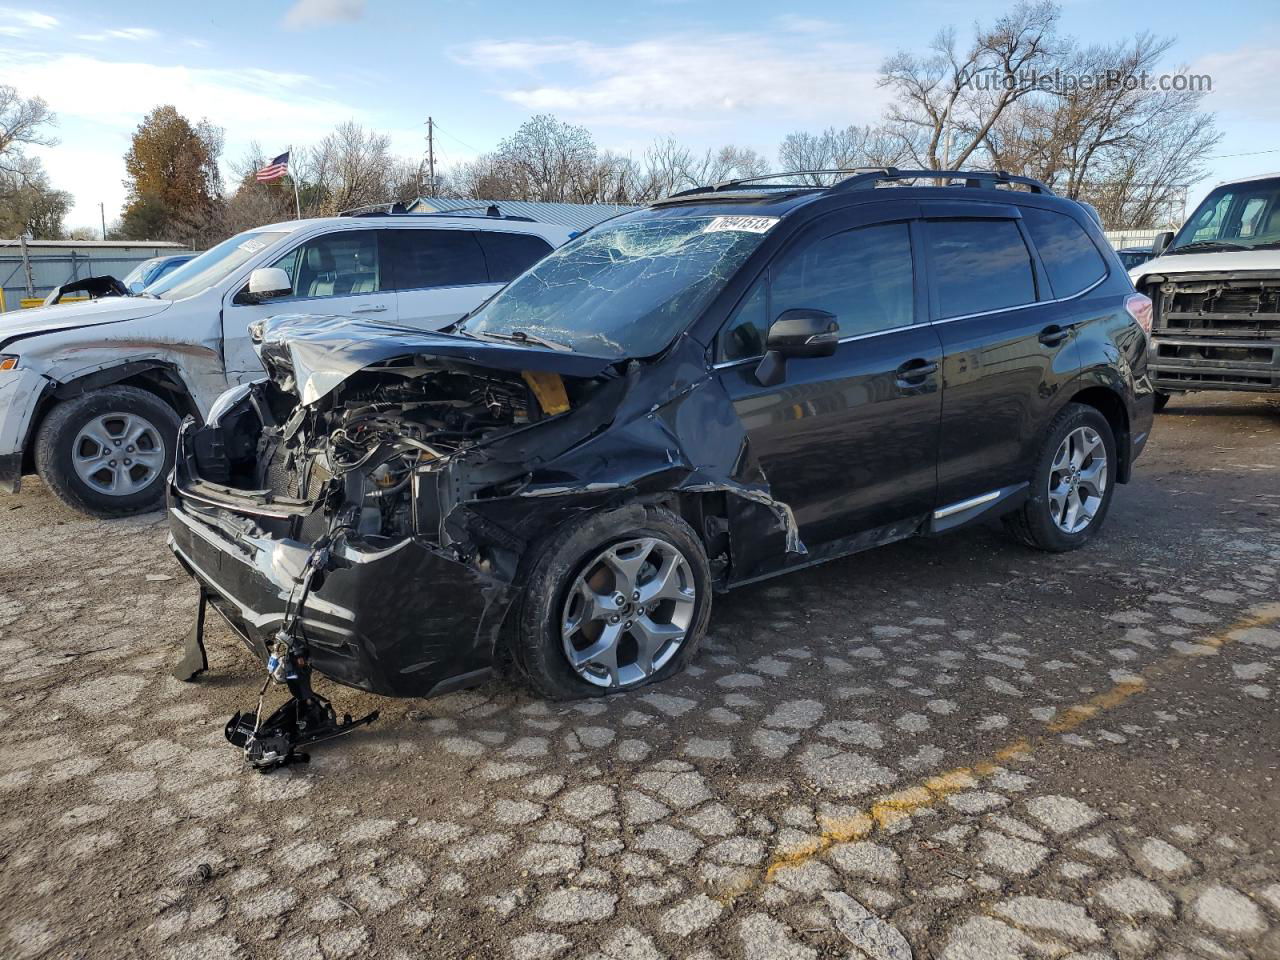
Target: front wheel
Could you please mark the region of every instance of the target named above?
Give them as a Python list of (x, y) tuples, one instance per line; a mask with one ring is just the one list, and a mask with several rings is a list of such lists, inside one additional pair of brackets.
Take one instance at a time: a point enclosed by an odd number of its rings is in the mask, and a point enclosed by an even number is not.
[(131, 386), (115, 385), (88, 392), (55, 406), (42, 423), (36, 436), (35, 461), (38, 474), (57, 497), (73, 508), (96, 517), (122, 516), (155, 508), (163, 499), (165, 479), (173, 465), (179, 420), (174, 410), (155, 395)]
[(595, 514), (568, 524), (535, 548), (519, 619), (515, 656), (534, 687), (543, 695), (558, 700), (597, 696), (626, 690), (669, 677), (691, 659), (705, 633), (711, 608), (710, 574), (705, 552), (694, 531), (678, 516), (662, 508), (636, 506)]
[(1049, 552), (1064, 552), (1080, 548), (1095, 535), (1105, 519), (1113, 495), (1117, 465), (1114, 437), (1109, 422), (1093, 407), (1072, 402), (1059, 413), (1046, 432), (1031, 482), (1030, 497), (1021, 508), (1005, 518), (1006, 528), (1024, 544)]

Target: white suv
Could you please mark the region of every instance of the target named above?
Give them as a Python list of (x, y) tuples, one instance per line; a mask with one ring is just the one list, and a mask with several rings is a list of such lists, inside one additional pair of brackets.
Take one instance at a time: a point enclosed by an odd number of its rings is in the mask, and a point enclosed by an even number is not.
[(17, 493), (23, 473), (37, 472), (64, 503), (96, 516), (117, 516), (152, 508), (162, 496), (181, 415), (206, 416), (214, 399), (230, 386), (265, 376), (249, 337), (249, 325), (268, 316), (291, 313), (358, 316), (402, 326), (436, 330), (457, 320), (574, 234), (568, 227), (497, 215), (480, 216), (376, 214), (295, 221), (256, 228), (226, 240), (131, 297), (109, 298), (0, 314), (0, 491)]

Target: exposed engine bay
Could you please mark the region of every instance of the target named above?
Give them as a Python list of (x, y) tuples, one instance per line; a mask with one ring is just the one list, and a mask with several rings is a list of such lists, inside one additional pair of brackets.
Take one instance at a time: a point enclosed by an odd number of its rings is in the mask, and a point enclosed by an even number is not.
[[(302, 758), (297, 746), (345, 733), (369, 721), (342, 719), (309, 687), (312, 669), (344, 684), (391, 696), (432, 696), (478, 683), (490, 676), (501, 655), (501, 631), (522, 590), (532, 548), (569, 522), (603, 510), (643, 512), (651, 506), (678, 512), (698, 535), (716, 586), (754, 578), (806, 552), (789, 506), (772, 498), (738, 415), (697, 342), (679, 342), (658, 361), (608, 359), (381, 326), (342, 318), (276, 318), (264, 333), (260, 353), (270, 377), (223, 394), (203, 425), (183, 424), (170, 494), (171, 546), (201, 587), (201, 602), (216, 610), (266, 664), (273, 680), (289, 687), (294, 700), (268, 716), (262, 705), (233, 719), (226, 733), (255, 767), (267, 769)], [(205, 668), (202, 618), (198, 618), (176, 676), (189, 680)]]

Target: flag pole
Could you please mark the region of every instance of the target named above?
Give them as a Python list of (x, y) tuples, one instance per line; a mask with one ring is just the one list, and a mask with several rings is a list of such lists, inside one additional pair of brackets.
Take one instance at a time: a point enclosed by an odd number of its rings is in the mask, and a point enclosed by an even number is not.
[(293, 185), (293, 189), (295, 194), (295, 200), (297, 219), (301, 220), (300, 200), (297, 181), (296, 177), (293, 171), (293, 166), (292, 145), (290, 145), (288, 150), (289, 160), (289, 176)]

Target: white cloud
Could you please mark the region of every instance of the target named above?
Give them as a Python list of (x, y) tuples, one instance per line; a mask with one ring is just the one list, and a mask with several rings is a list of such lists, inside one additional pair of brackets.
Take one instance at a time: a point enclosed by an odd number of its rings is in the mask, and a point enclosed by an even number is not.
[(614, 45), (568, 40), (479, 42), (451, 51), (455, 60), (467, 66), (487, 70), (503, 78), (500, 96), (529, 110), (555, 112), (624, 127), (673, 129), (696, 120), (743, 119), (743, 114), (784, 116), (787, 123), (822, 122), (843, 123), (871, 121), (878, 116), (885, 97), (876, 84), (882, 54), (870, 46), (845, 41), (743, 34), (659, 38)]
[(101, 42), (109, 40), (119, 40), (134, 41), (151, 40), (156, 38), (160, 35), (156, 30), (144, 27), (129, 27), (123, 28), (108, 29), (97, 33), (79, 34), (76, 39), (92, 42)]
[(19, 37), (27, 35), (35, 31), (53, 29), (60, 23), (56, 17), (37, 11), (0, 7), (0, 36)]
[[(77, 205), (67, 223), (73, 226), (97, 222), (97, 202), (106, 201), (108, 221), (118, 214), (123, 195), (124, 156), (132, 131), (155, 106), (170, 102), (193, 122), (204, 118), (227, 129), (226, 157), (237, 158), (254, 139), (272, 156), (287, 146), (314, 143), (342, 120), (363, 115), (354, 105), (333, 97), (322, 82), (307, 75), (256, 69), (209, 69), (115, 61), (81, 54), (0, 49), (0, 83), (40, 93), (58, 117), (59, 147), (38, 151), (55, 186), (74, 192)], [(366, 121), (383, 130), (376, 117)]]
[(361, 19), (365, 10), (365, 0), (297, 0), (285, 15), (284, 23), (287, 27), (300, 28), (338, 22), (351, 22)]
[(1211, 79), (1212, 91), (1205, 99), (1205, 105), (1210, 109), (1220, 111), (1242, 120), (1280, 122), (1280, 101), (1275, 94), (1275, 77), (1274, 72), (1275, 46), (1265, 41), (1240, 47), (1234, 50), (1207, 54), (1197, 59), (1186, 71), (1193, 75), (1208, 75)]

